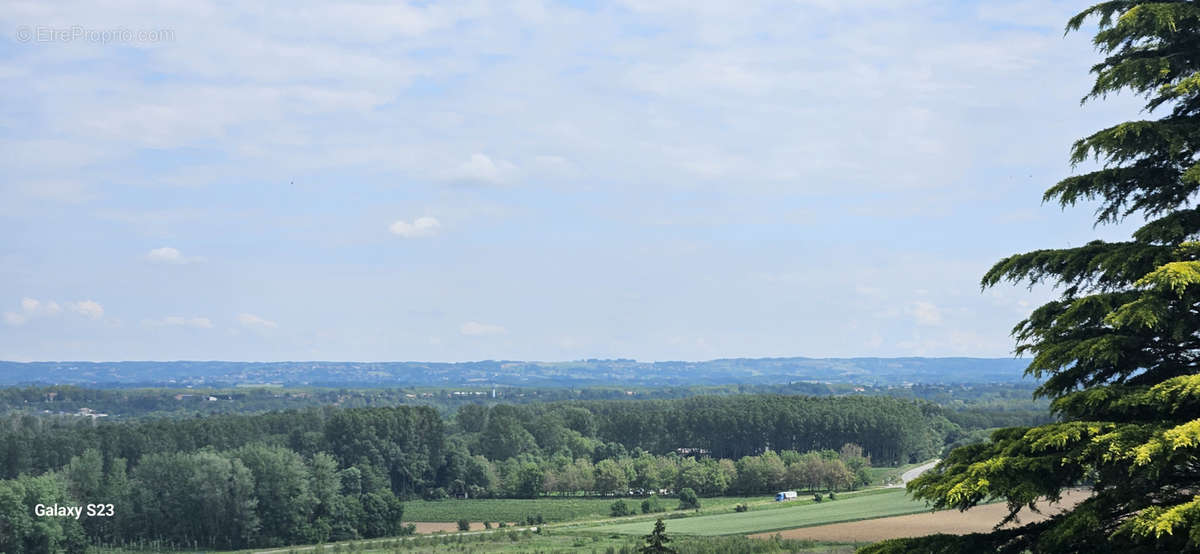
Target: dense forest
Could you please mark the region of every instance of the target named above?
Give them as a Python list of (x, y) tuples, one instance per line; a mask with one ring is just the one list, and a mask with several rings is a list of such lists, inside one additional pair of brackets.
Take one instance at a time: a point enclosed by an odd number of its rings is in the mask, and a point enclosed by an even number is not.
[(1048, 402), (1032, 399), (1035, 384), (919, 385), (878, 387), (835, 383), (791, 383), (770, 385), (729, 385), (662, 387), (491, 387), (335, 388), (305, 387), (165, 388), (133, 388), (99, 389), (67, 385), (0, 388), (0, 413), (74, 414), (108, 418), (163, 417), (189, 417), (197, 415), (256, 413), (322, 406), (373, 407), (429, 405), (449, 414), (461, 406), (473, 404), (520, 404), (586, 400), (675, 399), (697, 396), (722, 396), (752, 394), (772, 394), (822, 396), (884, 396), (930, 401), (951, 409), (1038, 413), (1048, 412)]
[(0, 433), (0, 477), (56, 469), (87, 448), (96, 448), (108, 458), (122, 457), (134, 462), (147, 453), (190, 451), (206, 447), (228, 450), (254, 441), (285, 445), (307, 456), (321, 450), (337, 453), (341, 442), (362, 435), (407, 449), (409, 440), (425, 441), (421, 448), (440, 453), (449, 443), (496, 461), (523, 454), (546, 456), (566, 451), (572, 458), (604, 456), (605, 449), (629, 452), (637, 448), (658, 455), (680, 450), (730, 458), (758, 454), (768, 449), (805, 451), (839, 447), (846, 443), (857, 443), (879, 464), (903, 463), (936, 455), (946, 442), (956, 440), (967, 431), (1006, 425), (1027, 425), (1046, 420), (1046, 414), (1022, 411), (950, 410), (928, 402), (882, 397), (819, 397), (768, 395), (743, 395), (660, 400), (583, 401), (491, 406), (467, 404), (448, 417), (429, 406), (351, 409), (326, 407), (251, 415), (218, 415), (210, 417), (116, 421), (77, 416), (39, 416), (17, 412), (9, 414)]
[[(769, 493), (780, 488), (844, 489), (863, 485), (868, 464), (889, 465), (933, 457), (947, 444), (994, 426), (1030, 423), (1022, 412), (949, 410), (925, 401), (866, 396), (832, 397), (741, 395), (659, 400), (591, 401), (461, 406), (450, 416), (430, 406), (359, 408), (323, 407), (262, 414), (110, 421), (87, 417), (9, 413), (0, 424), (0, 509), (8, 516), (13, 537), (57, 537), (54, 544), (151, 542), (231, 548), (400, 534), (403, 499), (459, 496), (528, 498), (543, 495), (614, 495), (672, 494), (688, 488), (701, 495)], [(58, 520), (56, 529), (33, 529), (28, 507), (34, 504), (73, 503), (114, 504), (114, 516)], [(0, 551), (19, 552), (37, 548), (0, 543)]]

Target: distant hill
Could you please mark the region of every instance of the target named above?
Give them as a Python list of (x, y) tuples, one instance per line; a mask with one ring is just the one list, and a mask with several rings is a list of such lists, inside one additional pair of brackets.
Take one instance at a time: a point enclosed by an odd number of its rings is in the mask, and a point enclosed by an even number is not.
[(1023, 376), (1028, 359), (997, 358), (798, 358), (721, 359), (699, 362), (639, 362), (627, 359), (594, 359), (564, 362), (486, 361), (454, 363), (412, 362), (385, 362), (373, 363), (316, 361), (300, 362), (154, 361), (120, 362), (0, 362), (0, 386), (27, 384), (68, 384), (99, 387), (161, 386), (227, 386), (273, 384), (288, 386), (344, 386), (348, 387), (500, 385), (533, 386), (666, 386), (743, 384), (783, 384), (797, 382), (823, 382), (883, 386), (902, 386), (910, 384), (965, 384), (1033, 382)]

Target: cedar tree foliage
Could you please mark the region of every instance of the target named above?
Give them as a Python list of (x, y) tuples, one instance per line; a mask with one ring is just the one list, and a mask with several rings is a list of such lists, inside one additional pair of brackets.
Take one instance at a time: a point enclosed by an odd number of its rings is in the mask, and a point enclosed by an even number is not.
[(1200, 1), (1109, 1), (1094, 5), (1068, 21), (1068, 33), (1089, 21), (1098, 21), (1094, 43), (1105, 59), (1092, 68), (1096, 82), (1084, 102), (1126, 90), (1146, 98), (1145, 120), (1120, 123), (1075, 142), (1072, 151), (1072, 165), (1094, 159), (1099, 169), (1065, 179), (1045, 192), (1044, 201), (1059, 203), (1064, 209), (1085, 201), (1097, 204), (1096, 225), (1118, 223), (1131, 216), (1146, 222), (1125, 242), (1095, 241), (1076, 248), (1039, 250), (1002, 259), (981, 279), (984, 289), (1005, 282), (1053, 285), (1062, 295), (1036, 309), (1013, 329), (1018, 354), (1033, 355), (1027, 374), (1043, 380), (1035, 395), (1048, 398), (1059, 422), (1035, 427), (1001, 429), (988, 442), (956, 449), (932, 471), (909, 484), (910, 492), (938, 508), (968, 509), (988, 500), (1006, 500), (1012, 522), (1019, 510), (1041, 498), (1058, 499), (1069, 488), (1087, 486), (1094, 494), (1074, 508), (1043, 521), (963, 537), (939, 536), (888, 541), (865, 548), (865, 552), (1179, 552), (1200, 550), (1200, 267), (1200, 209), (1195, 204), (1200, 181)]

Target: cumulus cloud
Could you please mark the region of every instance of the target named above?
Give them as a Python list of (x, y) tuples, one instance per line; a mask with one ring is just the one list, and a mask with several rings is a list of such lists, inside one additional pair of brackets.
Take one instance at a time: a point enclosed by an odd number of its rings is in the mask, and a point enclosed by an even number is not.
[(145, 257), (148, 261), (155, 263), (170, 264), (181, 264), (196, 263), (205, 260), (199, 257), (191, 257), (185, 256), (177, 249), (170, 247), (161, 247), (149, 251)]
[(908, 312), (916, 323), (920, 325), (933, 326), (942, 324), (942, 314), (940, 309), (933, 303), (926, 301), (918, 301), (912, 303), (909, 308)]
[(209, 318), (201, 317), (192, 317), (190, 318), (178, 316), (167, 316), (160, 320), (144, 320), (142, 324), (152, 327), (187, 327), (199, 329), (208, 329), (213, 327), (213, 324)]
[(54, 301), (41, 302), (35, 299), (29, 298), (23, 298), (21, 301), (22, 312), (27, 315), (57, 315), (62, 309), (60, 305)]
[(447, 172), (445, 177), (451, 181), (485, 184), (504, 184), (516, 169), (515, 164), (502, 160), (495, 160), (484, 154), (476, 153), (471, 155), (470, 159)]
[(491, 324), (482, 323), (474, 321), (469, 321), (464, 323), (460, 327), (460, 333), (465, 336), (490, 336), (506, 334), (507, 330), (503, 326)]
[(279, 327), (276, 322), (248, 313), (241, 313), (237, 318), (239, 323), (244, 327), (262, 329), (271, 329)]
[(69, 308), (74, 312), (94, 320), (101, 318), (104, 313), (104, 309), (101, 304), (91, 300), (84, 300), (68, 304)]
[(427, 216), (417, 218), (410, 223), (402, 220), (398, 220), (390, 225), (389, 230), (394, 234), (406, 238), (417, 238), (433, 236), (437, 233), (440, 227), (440, 222), (434, 217)]
[[(7, 311), (3, 313), (3, 319), (6, 324), (12, 326), (20, 326), (36, 318), (51, 317), (59, 315), (64, 311), (64, 306), (53, 300), (42, 301), (37, 299), (25, 297), (19, 301), (20, 309), (16, 311)], [(66, 303), (66, 308), (72, 312), (94, 320), (102, 317), (104, 312), (103, 307), (97, 302), (90, 300), (82, 300), (82, 301)]]

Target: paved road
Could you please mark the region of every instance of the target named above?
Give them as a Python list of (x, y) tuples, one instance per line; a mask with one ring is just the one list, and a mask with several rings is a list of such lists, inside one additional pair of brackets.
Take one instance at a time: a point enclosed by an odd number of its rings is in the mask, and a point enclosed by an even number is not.
[(933, 468), (940, 460), (939, 458), (928, 463), (909, 470), (903, 473), (901, 477), (902, 486), (915, 479), (923, 473)]
[(897, 484), (888, 485), (889, 488), (900, 488), (905, 486), (910, 481), (916, 478), (926, 471), (933, 468), (941, 459), (935, 459), (935, 460), (904, 472), (901, 476), (901, 483)]

